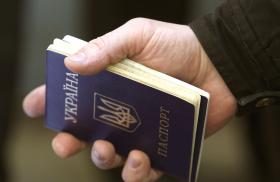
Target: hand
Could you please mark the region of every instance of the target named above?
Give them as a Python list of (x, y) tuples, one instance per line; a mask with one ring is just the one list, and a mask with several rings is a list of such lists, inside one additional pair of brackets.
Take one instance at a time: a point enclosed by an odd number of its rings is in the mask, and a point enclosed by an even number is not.
[[(149, 67), (165, 73), (203, 89), (209, 92), (211, 96), (207, 122), (206, 135), (209, 136), (219, 129), (223, 127), (228, 120), (233, 117), (236, 111), (236, 100), (209, 59), (192, 30), (187, 26), (161, 22), (142, 18), (137, 18), (131, 20), (117, 29), (98, 38), (93, 40), (74, 55), (70, 56), (65, 59), (65, 65), (74, 72), (82, 74), (94, 74), (106, 68), (108, 65), (116, 63), (124, 58), (128, 58), (143, 64)], [(106, 141), (100, 140), (94, 143), (92, 151), (92, 158), (94, 163), (101, 169), (109, 169), (124, 164), (122, 175), (123, 181), (154, 181), (158, 179), (161, 173), (151, 168), (148, 156), (144, 153), (140, 151), (131, 151), (126, 162), (121, 156), (117, 155), (112, 144)], [(54, 139), (52, 144), (53, 148), (57, 155), (63, 158), (71, 156), (84, 148), (85, 144), (69, 134), (65, 133), (59, 133)], [(25, 111), (30, 117), (35, 117), (43, 114), (44, 108), (44, 97), (45, 87), (41, 86), (29, 94), (25, 99), (23, 105)]]

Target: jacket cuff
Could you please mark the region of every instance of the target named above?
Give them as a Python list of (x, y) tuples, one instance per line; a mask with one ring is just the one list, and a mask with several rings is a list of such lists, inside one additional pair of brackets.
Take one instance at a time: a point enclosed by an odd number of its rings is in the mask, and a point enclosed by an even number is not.
[(269, 74), (264, 74), (264, 68), (252, 55), (250, 51), (251, 47), (247, 45), (255, 41), (256, 37), (252, 29), (244, 16), (240, 7), (237, 1), (228, 1), (217, 8), (215, 12), (200, 18), (190, 23), (190, 25), (208, 56), (218, 71), (233, 94), (238, 99), (239, 112), (245, 112), (253, 109), (259, 105), (258, 103), (264, 99), (269, 98), (280, 98), (280, 92), (270, 91), (266, 80), (264, 76)]

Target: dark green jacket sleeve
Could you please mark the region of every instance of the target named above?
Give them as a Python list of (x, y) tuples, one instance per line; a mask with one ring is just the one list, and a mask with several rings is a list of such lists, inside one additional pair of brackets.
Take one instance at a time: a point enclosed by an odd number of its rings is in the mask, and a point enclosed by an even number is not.
[[(228, 0), (216, 9), (214, 13), (205, 16), (193, 21), (190, 25), (213, 63), (238, 101), (239, 105), (248, 109), (257, 106), (260, 100), (266, 98), (280, 98), (280, 69), (280, 0)], [(270, 99), (271, 102), (276, 99)]]

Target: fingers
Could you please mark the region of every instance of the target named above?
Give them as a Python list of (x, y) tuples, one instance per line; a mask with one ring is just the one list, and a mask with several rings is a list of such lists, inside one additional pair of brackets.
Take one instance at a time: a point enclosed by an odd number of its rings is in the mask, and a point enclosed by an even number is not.
[(40, 116), (44, 114), (45, 106), (45, 85), (41, 85), (43, 86), (38, 87), (31, 92), (24, 98), (23, 105), (23, 109), (26, 114), (30, 117), (36, 117)]
[[(155, 181), (161, 176), (161, 172), (151, 169), (149, 158), (143, 152), (137, 151), (132, 151), (129, 155), (128, 159), (123, 170), (122, 176), (124, 180), (128, 182), (133, 181)], [(102, 169), (107, 169), (114, 168), (120, 166), (124, 164), (124, 158), (117, 154), (112, 144), (109, 142), (103, 140), (99, 140), (94, 143), (92, 154), (92, 159), (96, 166)], [(76, 138), (70, 134), (66, 133), (60, 133), (52, 140), (52, 146), (54, 151), (59, 157), (64, 158), (70, 157), (85, 148), (86, 144)], [(23, 103), (23, 108), (26, 114), (31, 117), (36, 117), (41, 115), (44, 113), (45, 105), (45, 84), (35, 89), (26, 96)]]
[(115, 149), (111, 143), (104, 140), (97, 140), (94, 144), (92, 150), (92, 159), (96, 166), (101, 169), (109, 169), (117, 167), (123, 165), (124, 161), (124, 160), (120, 155), (116, 154)]
[(54, 151), (59, 157), (63, 158), (67, 158), (81, 151), (86, 145), (85, 143), (79, 140), (70, 134), (66, 133), (60, 133), (53, 139), (52, 144), (52, 146)]
[(125, 182), (150, 182), (155, 181), (161, 177), (162, 173), (151, 168), (150, 160), (146, 154), (142, 152), (137, 150), (134, 150), (130, 152), (127, 160), (123, 169), (122, 173), (122, 177)]
[(65, 65), (71, 70), (78, 73), (83, 74), (93, 74), (98, 72), (102, 70), (108, 66), (108, 65), (113, 64), (125, 58), (130, 57), (142, 50), (152, 35), (152, 31), (147, 31), (147, 25), (149, 25), (150, 20), (145, 19), (141, 18), (137, 18), (130, 21), (125, 24), (117, 29), (89, 42), (88, 44), (75, 54), (70, 56), (65, 59)]
[[(162, 173), (158, 171), (151, 168), (150, 161), (147, 155), (141, 151), (135, 150), (131, 151), (125, 163), (125, 165), (122, 172), (122, 177), (124, 181), (129, 182), (150, 182), (155, 181), (161, 177)], [(92, 159), (96, 166), (101, 169), (109, 169), (114, 168), (120, 166), (124, 164), (124, 158), (117, 154), (116, 153), (114, 146), (109, 142), (104, 140), (97, 140), (94, 144), (92, 150)]]

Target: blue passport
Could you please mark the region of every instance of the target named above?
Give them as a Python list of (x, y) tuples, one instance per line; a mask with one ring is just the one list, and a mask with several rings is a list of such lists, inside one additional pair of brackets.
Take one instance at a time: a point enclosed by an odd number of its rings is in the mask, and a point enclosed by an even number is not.
[(150, 158), (153, 167), (179, 179), (186, 181), (192, 182), (196, 181), (203, 142), (209, 95), (207, 92), (181, 81), (164, 74), (156, 71), (130, 60), (124, 60), (95, 75), (83, 76), (72, 72), (65, 67), (64, 62), (65, 57), (74, 53), (87, 43), (77, 38), (67, 35), (62, 40), (57, 39), (47, 48), (46, 65), (46, 114), (45, 123), (47, 127), (56, 131), (61, 131), (68, 132), (82, 140), (91, 143), (98, 139), (104, 139), (110, 141), (115, 147), (117, 152), (125, 157), (132, 149), (138, 149), (144, 151)]

